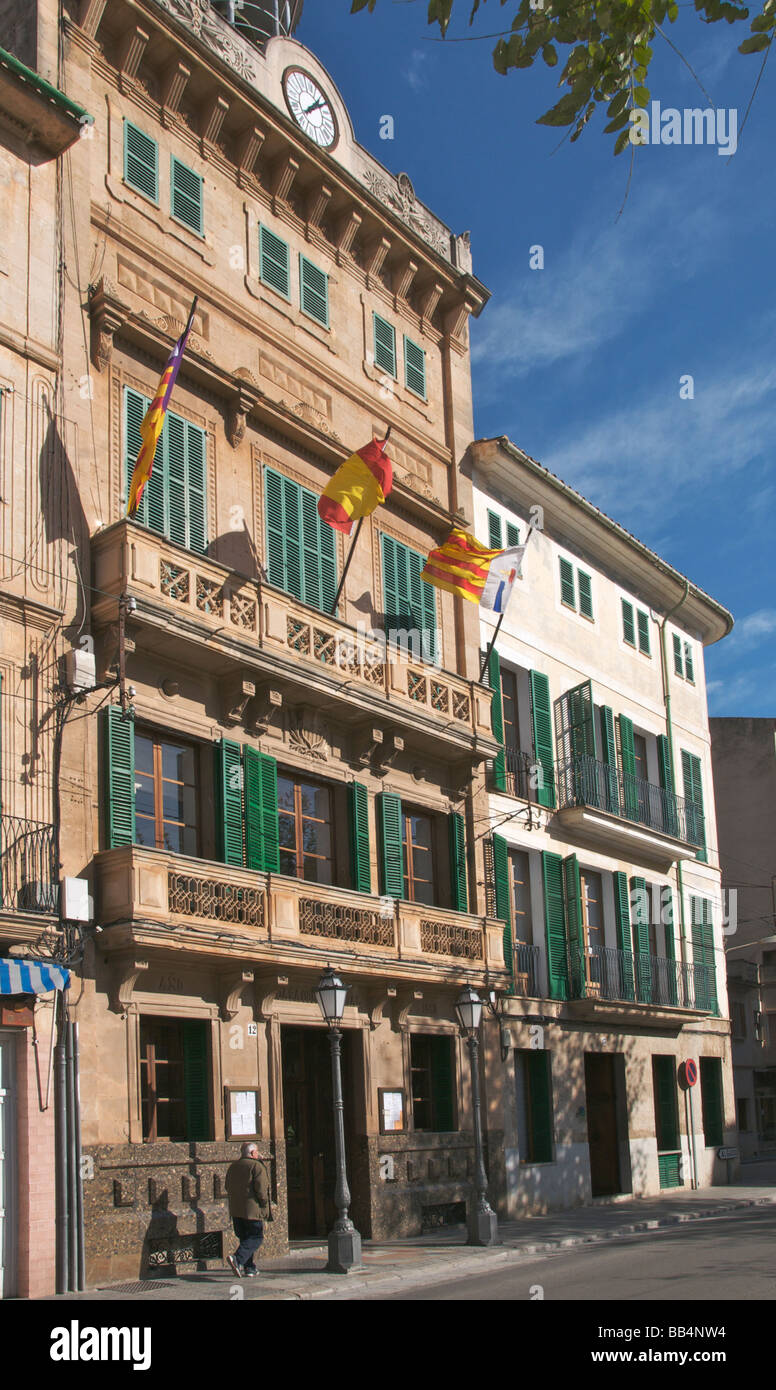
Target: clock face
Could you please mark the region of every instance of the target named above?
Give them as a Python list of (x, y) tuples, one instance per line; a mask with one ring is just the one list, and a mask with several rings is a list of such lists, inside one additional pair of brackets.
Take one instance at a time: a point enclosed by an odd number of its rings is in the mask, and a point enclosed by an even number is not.
[(320, 147), (326, 149), (331, 148), (335, 144), (337, 136), (337, 126), (330, 102), (312, 78), (300, 69), (291, 69), (285, 74), (284, 87), (287, 104), (295, 120), (305, 134)]

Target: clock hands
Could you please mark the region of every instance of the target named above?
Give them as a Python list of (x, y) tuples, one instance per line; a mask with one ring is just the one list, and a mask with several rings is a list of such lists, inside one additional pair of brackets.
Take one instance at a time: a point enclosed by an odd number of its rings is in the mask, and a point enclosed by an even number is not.
[(308, 107), (303, 107), (300, 101), (300, 106), (303, 114), (308, 115), (324, 106), (325, 102), (324, 98), (319, 98), (315, 103)]

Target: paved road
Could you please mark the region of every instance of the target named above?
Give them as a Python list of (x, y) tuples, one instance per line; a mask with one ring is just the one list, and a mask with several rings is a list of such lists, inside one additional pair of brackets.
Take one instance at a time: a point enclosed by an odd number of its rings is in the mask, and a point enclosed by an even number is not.
[[(730, 1218), (693, 1222), (676, 1229), (651, 1233), (607, 1245), (551, 1254), (450, 1282), (383, 1296), (385, 1301), (529, 1301), (533, 1299), (587, 1301), (768, 1300), (776, 1299), (776, 1210), (744, 1211)], [(371, 1301), (379, 1295), (365, 1295), (358, 1300)]]

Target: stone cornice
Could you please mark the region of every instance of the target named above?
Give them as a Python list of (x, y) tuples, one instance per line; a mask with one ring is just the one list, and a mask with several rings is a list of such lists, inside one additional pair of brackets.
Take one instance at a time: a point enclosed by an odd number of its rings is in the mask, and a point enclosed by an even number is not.
[(17, 594), (0, 588), (0, 617), (16, 621), (21, 617), (27, 626), (46, 633), (64, 617), (64, 610), (46, 604), (22, 594)]

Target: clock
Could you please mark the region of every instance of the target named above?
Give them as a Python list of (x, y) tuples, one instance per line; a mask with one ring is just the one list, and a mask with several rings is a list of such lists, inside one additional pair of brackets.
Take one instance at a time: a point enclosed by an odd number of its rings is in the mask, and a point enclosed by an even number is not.
[(321, 148), (329, 150), (337, 141), (337, 126), (331, 103), (314, 80), (303, 69), (291, 68), (284, 75), (283, 83), (286, 102), (293, 117), (306, 136)]

